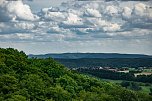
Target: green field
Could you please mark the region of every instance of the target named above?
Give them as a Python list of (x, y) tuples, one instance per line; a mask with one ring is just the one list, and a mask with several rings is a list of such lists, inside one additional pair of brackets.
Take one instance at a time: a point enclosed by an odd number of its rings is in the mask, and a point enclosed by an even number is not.
[[(148, 83), (136, 82), (135, 83), (139, 84), (142, 89), (142, 90), (139, 91), (147, 94), (151, 93), (150, 92), (150, 88), (152, 88), (152, 84)], [(122, 82), (126, 80), (116, 80), (106, 79), (102, 79), (88, 74), (85, 74), (95, 78), (103, 81), (112, 83), (116, 84), (120, 84)], [(129, 82), (133, 82), (135, 81), (131, 81)], [(129, 88), (128, 87), (128, 89), (129, 89)]]
[(152, 84), (151, 86), (141, 86), (142, 88), (142, 92), (147, 93), (149, 94), (150, 92), (150, 88), (152, 88)]
[(152, 72), (152, 69), (144, 69), (143, 72)]
[[(135, 83), (139, 84), (142, 89), (142, 90), (139, 91), (142, 92), (149, 94), (150, 92), (150, 88), (152, 88), (152, 84), (146, 83), (137, 82)], [(113, 83), (118, 84), (119, 84), (124, 80), (115, 80), (105, 79), (101, 79), (104, 81)]]

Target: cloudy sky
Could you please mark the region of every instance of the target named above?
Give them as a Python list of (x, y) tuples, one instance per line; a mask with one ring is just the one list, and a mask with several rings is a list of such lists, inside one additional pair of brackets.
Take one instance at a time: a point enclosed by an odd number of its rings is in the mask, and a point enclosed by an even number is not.
[(114, 0), (116, 1), (105, 2), (104, 0), (90, 1), (63, 0), (32, 0), (34, 1), (20, 0), (15, 1), (7, 0), (0, 0), (0, 47), (3, 48), (12, 47), (24, 51), (28, 54), (38, 54), (53, 53), (76, 52), (87, 52), (110, 53), (128, 53), (147, 54), (152, 55), (152, 1), (148, 1), (144, 2), (140, 1), (127, 1), (123, 2)]

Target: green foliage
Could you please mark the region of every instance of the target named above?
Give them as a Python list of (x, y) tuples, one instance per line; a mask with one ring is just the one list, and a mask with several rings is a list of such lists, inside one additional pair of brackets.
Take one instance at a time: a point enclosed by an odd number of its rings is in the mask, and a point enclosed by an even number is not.
[(7, 74), (5, 75), (0, 76), (0, 90), (2, 95), (11, 94), (9, 93), (14, 93), (17, 89), (17, 82), (18, 82), (16, 78), (13, 76), (11, 76)]
[(19, 95), (13, 95), (15, 96), (11, 96), (11, 98), (9, 98), (5, 101), (26, 101), (26, 97)]
[(150, 94), (148, 95), (152, 95), (152, 88), (150, 88)]
[[(33, 100), (39, 99), (40, 100), (45, 99), (42, 97), (46, 94), (44, 92), (45, 86), (45, 82), (43, 82), (43, 81), (40, 77), (39, 75), (33, 74), (28, 74), (30, 75), (25, 75), (23, 78), (23, 79), (20, 84), (21, 84), (20, 87), (24, 89), (26, 89), (26, 90), (30, 96), (30, 99)], [(39, 95), (41, 96), (36, 96)]]
[(152, 97), (151, 96), (136, 92), (129, 90), (126, 89), (114, 84), (101, 81), (91, 77), (77, 73), (77, 72), (69, 70), (62, 65), (56, 62), (52, 59), (51, 58), (45, 59), (27, 58), (27, 57), (24, 52), (20, 52), (11, 48), (7, 48), (9, 49), (0, 49), (0, 101), (151, 101)]
[(139, 82), (148, 83), (152, 83), (152, 75), (146, 75), (148, 76), (144, 75), (140, 75), (136, 77), (135, 78), (134, 74), (130, 73), (125, 73), (110, 71), (111, 70), (98, 69), (84, 68), (80, 68), (76, 70), (79, 71), (79, 72), (89, 74), (94, 76), (97, 77), (105, 79), (118, 80), (123, 80), (132, 81)]
[(142, 89), (139, 84), (138, 84), (134, 82), (124, 81), (120, 84), (123, 88), (124, 87), (137, 91), (140, 91)]
[(63, 89), (64, 88), (58, 85), (54, 86), (56, 87), (51, 87), (47, 89), (47, 96), (54, 99), (56, 101), (70, 101), (72, 99), (70, 95), (72, 95), (67, 91)]

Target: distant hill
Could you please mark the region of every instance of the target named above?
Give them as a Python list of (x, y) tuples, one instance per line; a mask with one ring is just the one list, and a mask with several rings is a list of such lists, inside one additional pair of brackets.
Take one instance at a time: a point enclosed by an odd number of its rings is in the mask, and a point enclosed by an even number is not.
[(47, 58), (51, 57), (57, 59), (75, 59), (90, 58), (98, 58), (102, 59), (113, 58), (152, 58), (152, 56), (140, 54), (126, 54), (112, 53), (64, 53), (60, 54), (51, 54), (37, 55), (29, 55), (30, 59), (32, 57), (43, 58)]

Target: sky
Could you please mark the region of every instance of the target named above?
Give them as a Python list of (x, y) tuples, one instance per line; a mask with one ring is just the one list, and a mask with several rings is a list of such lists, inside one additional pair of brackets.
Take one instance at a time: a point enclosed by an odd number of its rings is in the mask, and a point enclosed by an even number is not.
[(19, 50), (23, 50), (27, 54), (35, 54), (58, 53), (76, 52), (91, 53), (118, 53), (145, 54), (152, 55), (152, 1), (144, 1), (146, 2), (138, 1), (116, 1), (105, 2), (104, 0), (90, 1), (63, 0), (26, 0), (18, 0), (14, 1), (8, 0), (0, 0), (0, 48), (15, 48)]

